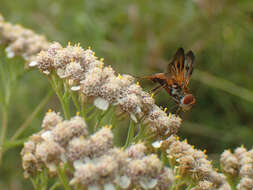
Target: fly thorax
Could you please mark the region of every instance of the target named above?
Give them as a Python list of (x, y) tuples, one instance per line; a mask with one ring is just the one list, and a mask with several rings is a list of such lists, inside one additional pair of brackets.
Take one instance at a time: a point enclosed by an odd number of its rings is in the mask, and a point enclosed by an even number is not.
[(178, 100), (180, 100), (184, 95), (183, 91), (182, 90), (181, 85), (180, 87), (177, 83), (173, 83), (175, 84), (171, 85), (170, 91), (171, 95), (172, 96)]

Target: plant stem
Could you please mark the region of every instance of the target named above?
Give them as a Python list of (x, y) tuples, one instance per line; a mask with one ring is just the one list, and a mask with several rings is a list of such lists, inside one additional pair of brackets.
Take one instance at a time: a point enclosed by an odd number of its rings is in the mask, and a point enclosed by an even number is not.
[(131, 144), (134, 136), (135, 129), (135, 125), (134, 121), (130, 120), (130, 125), (129, 126), (127, 139), (125, 143), (124, 148), (125, 149)]
[(168, 164), (168, 160), (167, 153), (164, 151), (162, 151), (161, 154), (161, 159), (164, 165), (167, 165)]
[(142, 139), (142, 138), (144, 135), (146, 131), (146, 127), (147, 128), (145, 125), (141, 124), (140, 125), (140, 129), (137, 135), (135, 136), (134, 141), (137, 142)]
[(96, 132), (98, 130), (99, 126), (100, 123), (103, 117), (103, 112), (101, 111), (99, 111), (97, 118), (97, 120), (93, 130), (93, 132)]
[(97, 115), (98, 110), (93, 110), (93, 111), (87, 118), (86, 116), (86, 121), (91, 121), (89, 120), (93, 119), (94, 116)]
[(55, 182), (50, 188), (49, 190), (53, 190), (59, 186), (60, 186), (60, 183), (59, 182)]
[(57, 171), (59, 179), (60, 179), (61, 183), (63, 186), (65, 190), (70, 190), (70, 187), (68, 183), (67, 178), (65, 174), (65, 167), (62, 168), (58, 167)]
[(1, 132), (0, 143), (0, 166), (2, 162), (3, 151), (4, 151), (3, 145), (5, 140), (5, 139), (7, 128), (8, 119), (8, 115), (7, 110), (3, 110), (2, 121), (2, 125), (1, 130), (2, 128)]
[(1, 129), (2, 127), (0, 141), (1, 147), (4, 142), (6, 137), (6, 133), (8, 121), (8, 113), (6, 108), (4, 111), (3, 109), (2, 118), (2, 123), (1, 127), (2, 125)]
[(70, 92), (71, 96), (74, 104), (79, 113), (81, 113), (81, 109), (79, 105), (78, 101), (75, 94), (71, 91)]
[(227, 175), (226, 174), (227, 180), (232, 190), (236, 190), (237, 188), (236, 189), (236, 185), (238, 181), (238, 180), (232, 178), (234, 177)]
[(64, 113), (65, 118), (68, 119), (70, 118), (69, 108), (68, 104), (69, 106), (68, 92), (68, 90), (65, 86), (65, 91), (63, 95), (62, 90), (62, 81), (58, 80), (57, 75), (56, 77), (53, 73), (51, 77), (49, 77), (49, 79), (50, 83), (56, 94), (61, 104), (62, 109)]
[(61, 96), (58, 96), (59, 99), (64, 113), (64, 115), (66, 119), (70, 119), (70, 115), (69, 110), (68, 103), (66, 102), (65, 101)]
[(39, 188), (38, 187), (38, 186), (34, 179), (32, 178), (30, 178), (31, 181), (34, 189), (37, 190), (41, 189)]
[(2, 147), (2, 152), (4, 152), (9, 149), (14, 147), (23, 146), (23, 144), (29, 139), (27, 138), (23, 138), (25, 139), (17, 140), (10, 140), (5, 142)]
[(97, 119), (97, 121), (95, 126), (95, 130), (96, 132), (99, 128), (99, 126), (103, 118), (109, 113), (112, 108), (110, 107), (105, 111), (101, 111), (103, 112), (99, 113), (99, 115)]
[(15, 133), (10, 139), (10, 141), (17, 139), (24, 131), (29, 125), (34, 118), (42, 109), (50, 99), (53, 93), (53, 91), (50, 91), (46, 96), (34, 110), (31, 114), (26, 120), (19, 128)]
[(187, 188), (186, 190), (190, 190), (192, 187), (191, 183)]
[(41, 186), (40, 186), (42, 190), (47, 190), (48, 180), (48, 171), (49, 170), (45, 169), (41, 172), (40, 176), (41, 182)]

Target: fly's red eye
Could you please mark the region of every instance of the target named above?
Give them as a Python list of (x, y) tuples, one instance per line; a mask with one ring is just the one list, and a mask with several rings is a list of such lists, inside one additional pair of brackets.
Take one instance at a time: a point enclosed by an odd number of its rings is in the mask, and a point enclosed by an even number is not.
[(185, 96), (183, 102), (184, 104), (188, 105), (189, 104), (193, 104), (195, 101), (195, 97), (194, 99), (193, 95), (189, 94)]

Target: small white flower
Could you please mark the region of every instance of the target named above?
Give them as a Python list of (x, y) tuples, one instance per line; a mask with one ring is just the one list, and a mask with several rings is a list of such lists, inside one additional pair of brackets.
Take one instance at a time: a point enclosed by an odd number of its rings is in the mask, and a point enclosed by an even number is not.
[(57, 168), (55, 163), (51, 162), (53, 163), (46, 163), (46, 165), (50, 172), (56, 172)]
[(75, 160), (73, 163), (74, 168), (77, 169), (79, 168), (84, 164), (82, 160)]
[(157, 179), (143, 178), (140, 180), (140, 184), (142, 188), (143, 187), (145, 189), (150, 189), (154, 188), (157, 184), (158, 180)]
[(94, 105), (98, 108), (104, 111), (108, 109), (109, 105), (109, 102), (106, 100), (100, 97), (96, 98), (94, 101)]
[(140, 106), (137, 106), (136, 109), (136, 113), (141, 113), (141, 109)]
[(5, 50), (8, 58), (12, 58), (16, 55), (15, 54), (12, 50), (10, 46), (5, 49)]
[(45, 74), (48, 75), (50, 74), (50, 71), (46, 70), (42, 72)]
[(127, 189), (131, 183), (131, 181), (129, 177), (125, 175), (124, 175), (120, 177), (119, 177), (118, 181), (118, 185), (122, 188), (125, 189)]
[(132, 113), (130, 113), (130, 116), (132, 120), (136, 123), (138, 122), (136, 116)]
[(9, 58), (13, 58), (15, 55), (15, 53), (11, 51), (7, 52), (7, 57)]
[(45, 131), (45, 132), (41, 134), (41, 136), (45, 141), (49, 141), (53, 140), (53, 138), (52, 131)]
[(38, 65), (38, 62), (34, 61), (32, 61), (29, 63), (29, 67), (34, 67)]
[(63, 69), (59, 68), (57, 70), (57, 74), (60, 78), (64, 78), (65, 76), (65, 71)]
[(152, 146), (155, 148), (160, 148), (162, 144), (163, 141), (162, 140), (160, 141), (156, 141), (152, 143)]
[(67, 161), (67, 158), (65, 154), (63, 152), (60, 156), (61, 161), (64, 163), (68, 162)]
[(104, 190), (115, 190), (116, 189), (114, 185), (112, 183), (108, 183), (104, 185)]
[(80, 86), (72, 86), (71, 89), (73, 91), (79, 91), (80, 90)]

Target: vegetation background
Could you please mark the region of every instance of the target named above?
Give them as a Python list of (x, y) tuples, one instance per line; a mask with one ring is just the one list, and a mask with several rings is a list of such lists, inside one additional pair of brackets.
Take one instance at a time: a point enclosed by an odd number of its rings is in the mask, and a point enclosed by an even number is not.
[[(57, 41), (66, 45), (68, 41), (75, 43), (80, 42), (82, 47), (86, 48), (90, 45), (98, 57), (104, 57), (107, 65), (111, 64), (118, 73), (127, 73), (142, 76), (161, 71), (166, 67), (167, 61), (175, 52), (179, 46), (187, 50), (192, 49), (196, 55), (196, 66), (190, 86), (191, 91), (196, 97), (197, 103), (190, 111), (182, 114), (183, 124), (178, 136), (187, 138), (190, 143), (201, 149), (207, 149), (207, 153), (212, 159), (217, 160), (224, 149), (234, 148), (243, 144), (248, 148), (252, 148), (253, 142), (253, 52), (253, 4), (252, 0), (239, 1), (235, 0), (179, 0), (175, 1), (169, 0), (141, 0), (137, 1), (117, 0), (75, 0), (71, 1), (55, 0), (0, 0), (0, 11), (7, 21), (20, 24), (46, 36), (50, 41)], [(19, 68), (23, 72), (18, 81), (12, 84), (13, 92), (9, 112), (9, 118), (8, 133), (12, 134), (26, 119), (47, 94), (50, 86), (46, 78), (37, 71), (24, 71), (22, 60), (16, 59), (11, 61), (7, 60), (1, 54), (0, 65), (6, 62), (21, 62)], [(4, 155), (3, 163), (0, 169), (0, 189), (24, 189), (31, 188), (29, 180), (23, 180), (20, 154), (21, 144), (19, 148), (11, 149)], [(52, 98), (42, 112), (36, 116), (28, 130), (22, 135), (25, 137), (39, 130), (42, 118), (46, 110), (50, 108), (57, 110), (58, 103), (56, 98)], [(156, 97), (157, 105), (167, 106), (169, 110), (173, 110), (174, 104), (170, 103), (168, 94), (163, 92)], [(148, 81), (140, 81), (143, 88), (148, 90), (155, 86)]]

